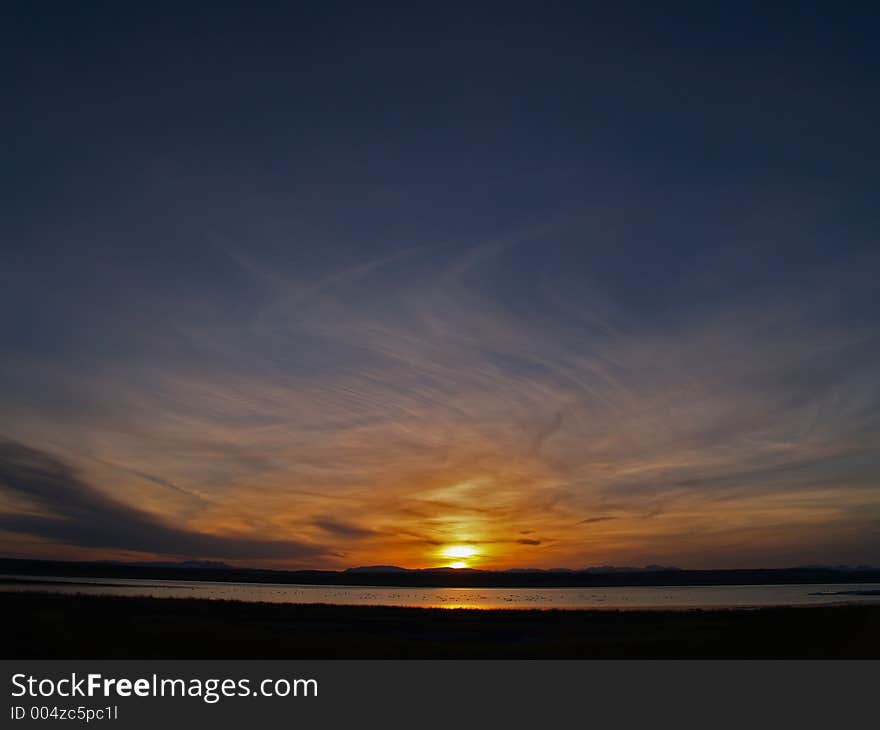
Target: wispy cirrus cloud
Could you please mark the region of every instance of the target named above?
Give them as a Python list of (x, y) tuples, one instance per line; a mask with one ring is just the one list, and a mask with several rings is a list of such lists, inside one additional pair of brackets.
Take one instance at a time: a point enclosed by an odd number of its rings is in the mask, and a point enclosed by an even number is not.
[[(441, 268), (421, 251), (364, 262), (305, 289), (250, 264), (246, 270), (266, 299), (236, 317), (189, 310), (175, 320), (145, 323), (133, 336), (135, 356), (102, 361), (94, 370), (6, 363), (32, 387), (8, 396), (2, 430), (68, 455), (100, 484), (118, 484), (113, 504), (44, 499), (38, 491), (13, 490), (53, 513), (51, 518), (6, 514), (4, 529), (79, 545), (126, 544), (131, 550), (172, 551), (206, 557), (312, 561), (320, 565), (371, 561), (434, 564), (438, 546), (464, 541), (480, 545), (486, 565), (657, 562), (692, 564), (711, 554), (716, 563), (741, 561), (745, 542), (757, 560), (761, 550), (781, 561), (811, 560), (813, 545), (845, 556), (864, 552), (878, 523), (878, 356), (880, 347), (872, 324), (841, 312), (841, 286), (859, 294), (867, 285), (857, 265), (776, 289), (755, 289), (744, 298), (654, 321), (634, 320), (603, 295), (536, 287), (527, 307), (490, 283), (504, 265), (507, 247), (497, 245)], [(127, 540), (96, 528), (89, 538), (88, 511), (101, 523), (110, 514), (135, 526)], [(45, 402), (35, 404), (29, 394), (49, 383)], [(225, 534), (278, 536), (277, 540), (225, 538)], [(155, 519), (129, 505), (148, 505)], [(542, 539), (515, 538), (535, 529)], [(67, 406), (89, 401), (89, 410)]]
[(330, 552), (321, 546), (288, 540), (259, 539), (197, 532), (175, 527), (158, 517), (99, 492), (87, 483), (68, 465), (42, 451), (13, 442), (0, 442), (0, 483), (5, 489), (29, 501), (36, 510), (21, 513), (0, 515), (0, 529), (42, 538), (58, 543), (81, 547), (112, 549), (176, 556), (203, 555), (207, 557), (247, 560), (271, 559), (292, 560), (316, 559)]

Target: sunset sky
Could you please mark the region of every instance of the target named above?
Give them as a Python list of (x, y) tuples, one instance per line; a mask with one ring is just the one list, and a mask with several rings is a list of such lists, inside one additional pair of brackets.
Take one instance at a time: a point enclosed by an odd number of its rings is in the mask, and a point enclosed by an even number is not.
[(880, 247), (878, 243), (879, 15), (846, 3), (777, 12), (752, 3), (692, 4), (687, 13), (661, 4), (519, 3), (473, 6), (364, 3), (77, 4), (42, 12), (31, 2), (4, 7), (3, 215), (0, 219), (0, 556), (73, 559), (220, 560), (236, 565), (335, 568), (374, 564), (492, 568), (667, 564), (697, 568), (880, 563)]

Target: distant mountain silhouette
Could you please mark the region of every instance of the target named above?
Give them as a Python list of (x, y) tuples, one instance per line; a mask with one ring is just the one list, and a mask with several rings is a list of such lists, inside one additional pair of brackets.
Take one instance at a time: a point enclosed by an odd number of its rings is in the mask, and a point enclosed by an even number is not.
[(371, 565), (369, 566), (359, 566), (346, 569), (344, 572), (349, 573), (379, 573), (402, 572), (407, 572), (407, 569), (398, 566), (386, 565)]
[(8, 575), (131, 578), (162, 580), (260, 582), (292, 584), (350, 585), (433, 587), (572, 587), (660, 585), (722, 585), (880, 583), (880, 569), (868, 569), (861, 565), (856, 569), (817, 567), (773, 569), (724, 569), (718, 570), (669, 568), (653, 565), (642, 568), (604, 566), (575, 570), (555, 570), (531, 569), (498, 571), (442, 567), (414, 570), (393, 566), (362, 566), (343, 571), (321, 570), (282, 570), (230, 567), (218, 562), (194, 560), (172, 563), (70, 562), (0, 558), (0, 574)]
[[(483, 570), (475, 568), (454, 568), (447, 566), (439, 566), (426, 568), (412, 569), (390, 565), (379, 565), (359, 566), (346, 569), (344, 573), (409, 573), (442, 572), (518, 573), (596, 573), (600, 574), (611, 573), (644, 573), (664, 571), (679, 571), (683, 569), (677, 567), (652, 564), (644, 567), (616, 566), (595, 566), (583, 568), (578, 570), (567, 568), (512, 568), (502, 571)], [(826, 569), (842, 569), (840, 568), (822, 568)]]
[[(437, 572), (475, 572), (477, 569), (467, 568), (454, 568), (447, 566), (441, 566), (417, 569), (408, 569), (403, 567), (397, 566), (373, 565), (375, 566), (360, 566), (346, 569), (344, 573), (414, 573)], [(486, 571), (476, 571), (480, 573)]]
[(421, 569), (417, 572), (442, 573), (450, 573), (454, 574), (463, 573), (482, 573), (487, 571), (471, 568), (454, 568), (447, 566), (438, 566), (429, 568)]
[[(505, 571), (488, 571), (475, 568), (454, 568), (447, 566), (435, 566), (427, 568), (411, 569), (399, 566), (379, 564), (353, 567), (345, 569), (344, 573), (413, 573), (436, 572), (496, 572), (519, 573), (574, 573), (578, 572), (603, 574), (610, 573), (639, 573), (663, 571), (677, 571), (682, 569), (674, 566), (648, 565), (644, 567), (626, 566), (593, 566), (580, 569), (560, 568), (512, 568)], [(106, 561), (110, 565), (170, 568), (216, 570), (237, 570), (238, 568), (220, 561), (202, 560), (187, 560), (185, 561)], [(827, 566), (818, 565), (801, 567), (806, 570), (859, 570), (870, 569), (865, 566), (854, 568), (846, 566)]]

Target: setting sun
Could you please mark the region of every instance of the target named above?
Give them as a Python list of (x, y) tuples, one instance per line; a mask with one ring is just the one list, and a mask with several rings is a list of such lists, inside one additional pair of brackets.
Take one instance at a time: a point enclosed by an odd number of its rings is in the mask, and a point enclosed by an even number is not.
[(467, 545), (451, 545), (441, 549), (440, 553), (443, 557), (453, 560), (448, 565), (449, 568), (459, 569), (468, 567), (467, 559), (473, 558), (477, 555), (477, 551), (474, 547)]
[(470, 558), (476, 554), (476, 549), (470, 546), (462, 545), (453, 545), (455, 546), (450, 546), (443, 549), (442, 553), (445, 557), (452, 558)]

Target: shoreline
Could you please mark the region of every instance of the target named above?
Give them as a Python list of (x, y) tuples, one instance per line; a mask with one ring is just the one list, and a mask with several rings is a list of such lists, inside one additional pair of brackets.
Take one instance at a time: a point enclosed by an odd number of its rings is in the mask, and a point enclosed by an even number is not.
[[(278, 606), (316, 606), (348, 608), (404, 609), (423, 610), (492, 612), (496, 611), (523, 612), (535, 611), (540, 612), (639, 612), (738, 611), (754, 611), (766, 609), (798, 609), (855, 606), (880, 606), (880, 593), (872, 591), (866, 593), (845, 591), (838, 595), (869, 595), (870, 600), (859, 600), (819, 601), (794, 604), (788, 603), (760, 604), (748, 603), (721, 605), (671, 605), (635, 606), (610, 604), (598, 606), (497, 606), (425, 605), (385, 603), (367, 604), (321, 601), (266, 601), (226, 598), (159, 596), (146, 593), (125, 595), (95, 592), (73, 591), (56, 591), (39, 588), (14, 588), (4, 589), (3, 586), (54, 586), (58, 582), (22, 581), (5, 581), (0, 578), (0, 595), (17, 594), (56, 596), (161, 600), (159, 601), (194, 600), (215, 603)], [(96, 588), (131, 588), (127, 584), (66, 582), (72, 586), (92, 586)], [(838, 594), (817, 593), (816, 595), (834, 595)], [(357, 589), (362, 586), (350, 586)]]
[(451, 658), (588, 659), (592, 658), (719, 659), (723, 658), (824, 659), (880, 659), (880, 604), (868, 603), (818, 606), (690, 609), (481, 609), (262, 603), (194, 598), (152, 598), (9, 591), (2, 596), (8, 625), (16, 628), (5, 643), (7, 656), (14, 658), (251, 659), (436, 659)]
[[(539, 588), (395, 586), (296, 584), (266, 584), (176, 580), (170, 579), (154, 581), (77, 576), (0, 575), (0, 593), (49, 593), (61, 595), (106, 596), (165, 599), (170, 598), (290, 605), (368, 606), (394, 608), (501, 610), (554, 610), (677, 611), (700, 610), (754, 610), (762, 608), (811, 607), (849, 605), (880, 605), (880, 584), (787, 584), (785, 588), (800, 588), (801, 596), (772, 596), (772, 601), (745, 590), (744, 595), (730, 594), (721, 599), (708, 593), (712, 589), (723, 591), (735, 588), (753, 589), (762, 587), (754, 585), (689, 586), (685, 585), (575, 588), (563, 586), (547, 586)], [(230, 592), (203, 589), (230, 585), (247, 590)], [(560, 599), (547, 597), (558, 591), (565, 597)], [(657, 591), (663, 591), (665, 600), (660, 599)], [(620, 590), (629, 591), (630, 595), (619, 595)], [(767, 588), (779, 588), (778, 584), (769, 584)], [(651, 593), (637, 597), (643, 590)], [(589, 596), (577, 595), (582, 592), (590, 592)]]

